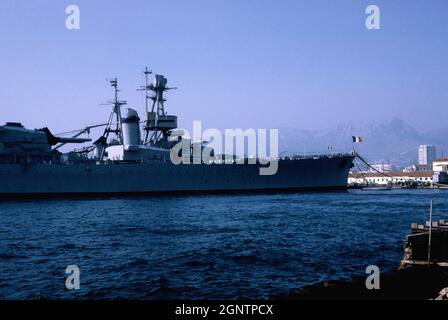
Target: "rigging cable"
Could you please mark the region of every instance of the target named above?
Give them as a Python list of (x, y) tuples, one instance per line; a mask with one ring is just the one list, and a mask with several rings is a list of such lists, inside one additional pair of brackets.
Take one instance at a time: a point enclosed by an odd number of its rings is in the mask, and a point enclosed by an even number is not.
[(356, 157), (362, 162), (370, 169), (376, 172), (385, 177), (391, 178), (392, 180), (396, 179), (394, 177), (387, 174), (375, 168), (371, 165), (362, 157), (355, 151)]

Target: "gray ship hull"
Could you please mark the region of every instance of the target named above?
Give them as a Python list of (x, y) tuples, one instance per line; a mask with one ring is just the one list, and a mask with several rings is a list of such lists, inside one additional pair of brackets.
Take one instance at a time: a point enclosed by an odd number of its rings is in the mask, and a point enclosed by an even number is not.
[(348, 174), (355, 155), (348, 154), (279, 161), (278, 172), (274, 175), (263, 176), (259, 175), (259, 165), (248, 164), (242, 165), (236, 164), (186, 165), (188, 164), (174, 165), (170, 162), (133, 163), (83, 164), (74, 165), (62, 164), (4, 164), (0, 165), (0, 198), (33, 197), (127, 195), (152, 194), (246, 192), (260, 192), (308, 190), (346, 190)]

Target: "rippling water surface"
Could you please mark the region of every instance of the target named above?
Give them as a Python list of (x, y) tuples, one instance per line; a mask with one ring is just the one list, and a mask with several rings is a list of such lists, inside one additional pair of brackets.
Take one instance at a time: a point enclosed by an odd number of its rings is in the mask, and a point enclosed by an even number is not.
[[(264, 298), (319, 281), (340, 278), (363, 273), (367, 265), (376, 264), (384, 271), (396, 268), (402, 256), (402, 243), (409, 230), (411, 222), (424, 222), (428, 215), (428, 200), (434, 199), (435, 216), (448, 219), (448, 191), (426, 190), (397, 190), (393, 191), (352, 191), (345, 193), (325, 193), (197, 196), (35, 201), (0, 201), (0, 298), (15, 299), (64, 298), (129, 298), (144, 299), (201, 298), (220, 299), (243, 298)], [(79, 265), (81, 272), (81, 290), (69, 291), (65, 288), (65, 267), (72, 264)]]

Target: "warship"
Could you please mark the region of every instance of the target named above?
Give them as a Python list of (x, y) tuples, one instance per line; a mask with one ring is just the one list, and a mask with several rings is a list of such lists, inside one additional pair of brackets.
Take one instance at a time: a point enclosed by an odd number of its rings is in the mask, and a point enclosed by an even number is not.
[[(219, 158), (223, 160), (197, 164), (173, 163), (170, 153), (179, 142), (188, 143), (193, 149), (194, 141), (185, 138), (177, 125), (177, 116), (165, 113), (165, 92), (176, 88), (167, 87), (167, 79), (162, 75), (154, 75), (154, 81), (149, 81), (148, 76), (153, 73), (147, 67), (144, 71), (145, 83), (138, 89), (145, 92), (145, 116), (142, 122), (136, 109), (128, 108), (122, 113), (122, 109), (127, 103), (118, 97), (119, 88), (117, 77), (109, 81), (114, 90), (114, 99), (108, 103), (113, 107), (107, 122), (62, 134), (53, 135), (48, 128), (36, 129), (27, 129), (19, 122), (8, 122), (0, 128), (0, 198), (126, 195), (194, 193), (251, 192), (267, 192), (343, 190), (347, 188), (348, 173), (355, 157), (355, 152), (314, 154), (316, 155), (276, 157), (277, 171), (271, 175), (259, 175), (259, 169), (266, 165), (261, 162), (253, 164), (248, 158), (227, 160), (220, 154), (214, 154), (214, 159)], [(95, 127), (103, 132), (96, 140), (80, 137), (91, 132)], [(59, 151), (67, 144), (83, 144), (80, 148), (65, 152)], [(206, 142), (200, 142), (200, 148), (206, 148)]]

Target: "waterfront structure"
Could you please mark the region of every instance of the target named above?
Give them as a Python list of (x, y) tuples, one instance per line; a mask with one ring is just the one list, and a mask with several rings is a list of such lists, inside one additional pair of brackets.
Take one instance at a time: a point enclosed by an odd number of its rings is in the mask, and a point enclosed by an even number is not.
[(417, 171), (413, 172), (391, 172), (387, 173), (387, 175), (376, 172), (349, 172), (348, 185), (381, 185), (385, 186), (393, 184), (412, 184), (431, 185), (433, 182), (433, 171), (420, 172)]
[(440, 158), (442, 159), (437, 159), (433, 161), (433, 170), (436, 172), (448, 172), (448, 158)]
[(439, 184), (448, 184), (448, 158), (442, 158), (440, 159), (436, 159), (433, 163), (434, 176), (433, 177), (433, 182)]

